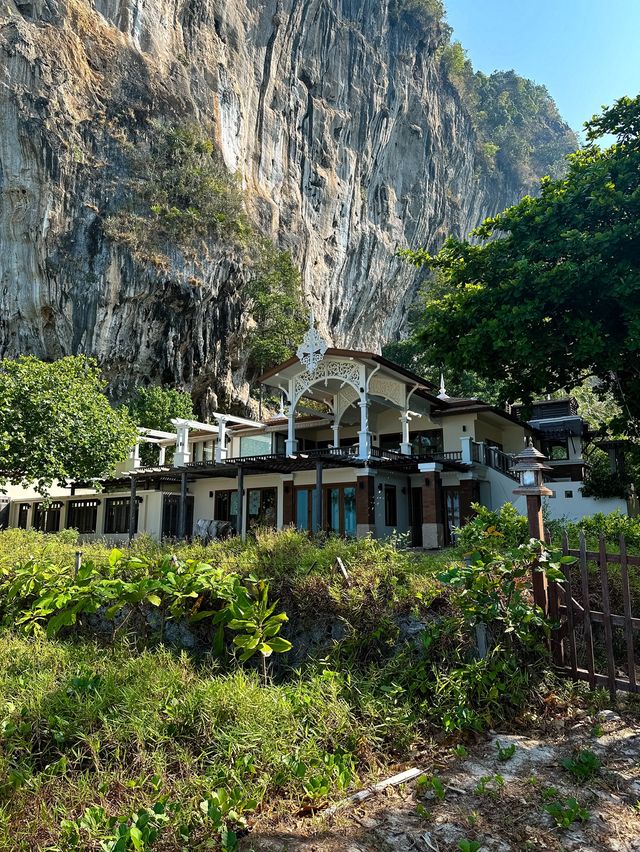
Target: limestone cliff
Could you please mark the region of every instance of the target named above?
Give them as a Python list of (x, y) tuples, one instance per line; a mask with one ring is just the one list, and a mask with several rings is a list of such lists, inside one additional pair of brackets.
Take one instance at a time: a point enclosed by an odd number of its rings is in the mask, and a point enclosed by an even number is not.
[(398, 12), (397, 0), (137, 0), (4, 0), (0, 15), (0, 356), (25, 352), (48, 358), (81, 351), (97, 355), (107, 370), (116, 396), (132, 381), (165, 381), (191, 387), (206, 409), (206, 390), (247, 398), (240, 343), (248, 322), (242, 292), (247, 273), (241, 256), (229, 245), (212, 244), (200, 285), (193, 284), (192, 261), (175, 249), (167, 265), (148, 263), (106, 236), (104, 220), (123, 203), (121, 175), (126, 171), (125, 146), (136, 145), (152, 117), (211, 123), (228, 168), (241, 174), (251, 214), (261, 230), (291, 252), (302, 269), (305, 291), (335, 344), (375, 349), (398, 331), (417, 288), (416, 273), (394, 256), (398, 246), (438, 245), (447, 233), (466, 233), (482, 219), (516, 200), (524, 189), (498, 170), (489, 176), (480, 166), (472, 123), (438, 58), (441, 30)]

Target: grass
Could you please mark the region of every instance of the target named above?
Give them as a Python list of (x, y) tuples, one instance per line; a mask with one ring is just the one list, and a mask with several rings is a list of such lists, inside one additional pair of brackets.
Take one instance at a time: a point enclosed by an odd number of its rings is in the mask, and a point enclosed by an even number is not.
[(269, 799), (272, 808), (297, 809), (304, 801), (316, 804), (379, 768), (384, 758), (380, 750), (381, 725), (373, 737), (343, 678), (334, 672), (317, 670), (279, 685), (261, 686), (256, 674), (242, 670), (221, 673), (212, 659), (193, 660), (162, 648), (138, 653), (124, 643), (106, 649), (89, 642), (28, 639), (6, 632), (0, 636), (0, 718), (3, 730), (0, 763), (0, 849), (30, 849), (35, 837), (42, 849), (58, 842), (62, 820), (77, 820), (89, 806), (98, 806), (114, 816), (124, 817), (165, 797), (195, 815), (201, 801), (220, 788), (238, 792), (242, 801), (255, 800), (257, 807)]
[[(165, 547), (142, 537), (126, 555), (142, 558), (109, 564), (109, 548), (100, 542), (83, 545), (84, 559), (94, 563), (84, 587), (72, 576), (76, 537), (67, 531), (55, 536), (9, 529), (0, 538), (0, 724), (0, 849), (96, 850), (232, 848), (246, 821), (260, 823), (318, 808), (381, 775), (405, 759), (416, 741), (424, 745), (435, 734), (478, 730), (514, 715), (529, 695), (540, 660), (524, 661), (499, 641), (486, 659), (476, 659), (465, 609), (477, 594), (473, 587), (458, 591), (440, 575), (453, 553), (432, 556), (410, 552), (398, 541), (324, 539), (316, 542), (297, 532), (261, 533), (254, 540)], [(269, 578), (271, 597), (290, 618), (285, 628), (295, 644), (302, 631), (327, 623), (341, 626), (340, 637), (293, 666), (287, 655), (265, 684), (251, 663), (246, 667), (226, 648), (203, 643), (196, 654), (163, 646), (161, 636), (122, 631), (115, 640), (92, 636), (87, 623), (65, 627), (56, 638), (27, 634), (19, 626), (21, 609), (33, 606), (40, 573), (51, 575), (45, 596), (59, 588), (72, 600), (123, 581), (151, 585), (155, 608), (171, 613), (164, 596), (169, 574), (180, 574), (166, 554), (205, 563), (198, 567), (220, 587), (229, 576)], [(184, 619), (193, 605), (188, 571), (178, 599)], [(348, 569), (350, 584), (333, 567), (339, 555)], [(402, 634), (403, 621), (419, 628), (417, 633)], [(487, 590), (484, 585), (477, 600), (481, 615)]]

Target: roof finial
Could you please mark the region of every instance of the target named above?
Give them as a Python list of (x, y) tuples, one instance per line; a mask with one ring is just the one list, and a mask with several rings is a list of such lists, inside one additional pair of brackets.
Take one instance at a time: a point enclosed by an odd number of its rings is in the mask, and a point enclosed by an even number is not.
[(310, 325), (296, 353), (297, 357), (309, 372), (313, 374), (322, 360), (327, 349), (328, 345), (322, 337), (315, 327), (315, 314), (313, 308), (310, 309)]
[(440, 383), (440, 391), (437, 398), (445, 400), (449, 398), (446, 392), (444, 376), (443, 372), (441, 372)]

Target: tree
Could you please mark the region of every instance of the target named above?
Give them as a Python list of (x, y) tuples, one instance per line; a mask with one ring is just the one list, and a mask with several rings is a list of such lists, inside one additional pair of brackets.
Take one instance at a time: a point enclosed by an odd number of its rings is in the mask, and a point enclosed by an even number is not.
[[(159, 386), (137, 388), (127, 407), (131, 417), (138, 426), (172, 432), (175, 431), (171, 421), (175, 418), (193, 419), (194, 415), (192, 399), (189, 393), (171, 388), (167, 388)], [(157, 450), (153, 445), (143, 444), (140, 449), (140, 457), (144, 464), (153, 464), (157, 457)]]
[(23, 356), (16, 359), (0, 361), (0, 412), (3, 416), (0, 431), (0, 483), (27, 484), (35, 482), (37, 491), (46, 497), (53, 480), (93, 480), (112, 473), (117, 463), (125, 459), (136, 438), (135, 426), (125, 411), (112, 408), (104, 392), (106, 386), (96, 362), (83, 356), (69, 356), (49, 364), (30, 356)]
[(289, 253), (278, 251), (269, 241), (263, 240), (260, 247), (260, 255), (254, 276), (247, 286), (246, 292), (255, 324), (249, 335), (248, 344), (250, 366), (257, 373), (283, 361), (290, 357), (303, 337), (307, 322), (304, 309), (300, 272), (294, 264)]
[[(586, 125), (588, 146), (569, 156), (569, 172), (563, 180), (542, 179), (540, 197), (524, 197), (519, 204), (484, 222), (474, 233), (474, 241), (449, 238), (435, 258), (423, 249), (405, 253), (416, 266), (426, 265), (437, 272), (437, 286), (428, 296), (416, 331), (432, 363), (442, 363), (454, 373), (472, 369), (491, 382), (502, 382), (504, 399), (529, 401), (540, 394), (581, 384), (587, 376), (598, 378), (597, 393), (610, 392), (622, 411), (624, 432), (638, 438), (640, 415), (640, 96), (622, 99)], [(617, 137), (617, 143), (602, 151), (595, 142), (607, 133)]]

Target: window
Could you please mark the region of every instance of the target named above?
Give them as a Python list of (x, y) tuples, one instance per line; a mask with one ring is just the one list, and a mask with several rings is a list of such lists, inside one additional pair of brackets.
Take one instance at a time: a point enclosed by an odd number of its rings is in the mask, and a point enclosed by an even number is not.
[(29, 503), (23, 503), (19, 505), (17, 524), (18, 528), (27, 529), (28, 523)]
[(240, 438), (240, 456), (243, 457), (272, 454), (272, 436), (268, 434), (266, 435), (260, 435), (244, 436)]
[(79, 533), (92, 533), (96, 532), (97, 518), (97, 509), (100, 501), (96, 500), (75, 500), (69, 502), (68, 519), (68, 527), (77, 529)]
[(397, 527), (397, 497), (396, 486), (385, 484), (384, 487), (384, 499), (385, 521), (385, 526), (390, 527)]
[[(417, 455), (428, 455), (443, 451), (443, 430), (439, 429), (432, 430), (424, 430), (416, 432), (411, 432), (410, 437), (412, 454)], [(401, 433), (388, 434), (380, 435), (379, 444), (381, 449), (399, 452), (402, 439)]]
[(565, 498), (573, 498), (573, 490), (565, 490), (564, 493)]
[[(129, 517), (130, 497), (107, 498), (105, 509), (104, 532), (106, 534), (129, 533)], [(137, 498), (135, 504), (134, 533), (138, 528), (138, 519), (140, 498)]]
[(237, 498), (238, 494), (237, 490), (226, 490), (215, 492), (214, 503), (214, 520), (228, 522), (237, 528)]
[(356, 486), (345, 485), (325, 486), (325, 528), (331, 532), (348, 537), (355, 537), (357, 528), (356, 517)]
[[(178, 534), (179, 510), (180, 498), (179, 494), (170, 493), (163, 496), (162, 527), (162, 538), (177, 538)], [(186, 505), (186, 522), (185, 527), (186, 533), (189, 537), (193, 529), (194, 505), (194, 497), (188, 494)]]
[(439, 429), (422, 431), (411, 435), (412, 453), (416, 455), (429, 455), (434, 452), (439, 453), (443, 451), (443, 430)]
[(295, 488), (295, 522), (297, 529), (302, 530), (312, 531), (317, 529), (317, 491), (315, 486), (300, 486)]
[(33, 525), (35, 529), (45, 532), (59, 532), (61, 523), (61, 511), (63, 507), (63, 502), (52, 502), (44, 509), (42, 503), (38, 503), (34, 504)]
[(568, 439), (555, 439), (544, 442), (543, 451), (547, 458), (552, 461), (569, 459), (568, 444)]
[(247, 493), (247, 528), (262, 527), (276, 527), (277, 523), (277, 488), (257, 488), (255, 489), (249, 489)]

